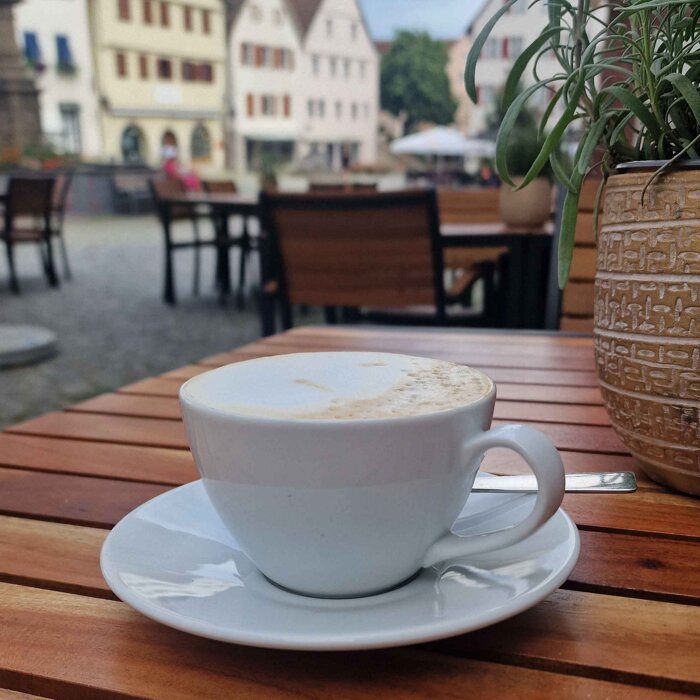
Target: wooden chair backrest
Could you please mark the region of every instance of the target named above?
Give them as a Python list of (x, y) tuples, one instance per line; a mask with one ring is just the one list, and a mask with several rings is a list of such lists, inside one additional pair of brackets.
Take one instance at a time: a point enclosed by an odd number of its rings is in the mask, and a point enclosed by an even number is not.
[[(187, 190), (183, 182), (178, 179), (169, 177), (162, 175), (149, 178), (149, 184), (154, 199), (158, 205), (160, 200), (171, 197), (177, 197), (186, 194)], [(196, 212), (193, 205), (184, 205), (170, 206), (170, 217), (173, 221), (193, 218)]]
[[(578, 213), (575, 235), (575, 244), (568, 283), (563, 291), (559, 292), (556, 282), (557, 268), (557, 246), (554, 246), (554, 254), (552, 259), (550, 275), (550, 295), (553, 299), (548, 300), (548, 327), (555, 328), (566, 331), (591, 333), (593, 329), (594, 299), (594, 284), (596, 269), (596, 238), (594, 228), (594, 212), (595, 198), (600, 180), (591, 178), (584, 182), (579, 202)], [(564, 198), (560, 198), (560, 208)]]
[(363, 307), (367, 306), (396, 307), (424, 304), (435, 304), (439, 316), (445, 313), (439, 226), (435, 193), (431, 190), (406, 190), (399, 192), (375, 193), (349, 193), (261, 194), (261, 203), (265, 229), (270, 236), (272, 254), (277, 258), (273, 267), (283, 295), (289, 302), (329, 306)]
[(499, 202), (499, 189), (495, 187), (479, 188), (445, 189), (438, 190), (438, 200), (440, 215), (440, 223), (445, 224), (482, 223), (495, 223), (501, 221)]
[(52, 204), (52, 208), (55, 213), (62, 214), (65, 210), (68, 194), (72, 180), (72, 175), (69, 173), (62, 173), (57, 175), (55, 185), (53, 189)]
[(314, 193), (319, 193), (366, 192), (377, 192), (377, 183), (310, 183), (309, 188), (309, 192)]
[(40, 217), (48, 221), (51, 214), (52, 200), (56, 177), (11, 177), (7, 191), (6, 210), (6, 220), (11, 221), (13, 217), (22, 216)]
[(206, 193), (219, 194), (236, 194), (238, 191), (236, 184), (233, 180), (202, 180), (202, 187)]

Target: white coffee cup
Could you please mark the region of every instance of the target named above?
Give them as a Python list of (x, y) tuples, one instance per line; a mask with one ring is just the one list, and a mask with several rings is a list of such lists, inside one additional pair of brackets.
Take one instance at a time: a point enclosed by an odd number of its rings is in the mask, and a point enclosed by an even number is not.
[[(558, 452), (543, 434), (522, 424), (490, 428), (496, 394), (495, 385), (483, 374), (483, 392), (461, 404), (455, 397), (435, 409), (410, 415), (410, 399), (397, 412), (373, 417), (342, 418), (344, 404), (375, 406), (417, 366), (419, 374), (434, 361), (394, 354), (342, 352), (272, 356), (228, 365), (195, 377), (184, 384), (179, 394), (193, 457), (212, 504), (241, 547), (265, 576), (282, 587), (307, 595), (337, 597), (369, 595), (397, 586), (422, 568), (456, 557), (464, 557), (514, 544), (533, 533), (557, 511), (564, 494), (564, 469)], [(532, 512), (516, 526), (476, 537), (461, 537), (449, 532), (467, 499), (484, 452), (493, 447), (509, 447), (525, 459), (536, 476), (539, 490)]]

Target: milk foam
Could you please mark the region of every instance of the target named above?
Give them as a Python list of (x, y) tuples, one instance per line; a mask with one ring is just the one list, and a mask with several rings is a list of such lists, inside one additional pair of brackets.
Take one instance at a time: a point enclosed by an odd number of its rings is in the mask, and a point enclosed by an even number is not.
[(392, 418), (441, 412), (472, 403), (488, 394), (493, 386), (491, 380), (477, 369), (444, 361), (386, 353), (343, 352), (339, 353), (308, 353), (271, 357), (233, 364), (196, 377), (185, 384), (182, 390), (183, 398), (219, 411), (238, 415), (303, 420), (354, 420)]

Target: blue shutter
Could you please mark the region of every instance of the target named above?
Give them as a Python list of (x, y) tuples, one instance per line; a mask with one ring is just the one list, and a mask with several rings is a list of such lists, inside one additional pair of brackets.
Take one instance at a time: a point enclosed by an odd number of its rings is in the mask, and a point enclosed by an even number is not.
[(68, 37), (64, 35), (56, 35), (56, 44), (58, 64), (62, 66), (73, 66), (73, 59), (69, 43)]
[(28, 61), (32, 63), (39, 63), (41, 59), (41, 53), (37, 34), (34, 32), (24, 32), (25, 55)]

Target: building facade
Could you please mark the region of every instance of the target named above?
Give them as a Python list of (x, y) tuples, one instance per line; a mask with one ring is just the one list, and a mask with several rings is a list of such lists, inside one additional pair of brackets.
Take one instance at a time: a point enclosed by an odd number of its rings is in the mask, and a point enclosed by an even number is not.
[(229, 3), (228, 57), (229, 77), (229, 117), (227, 123), (227, 140), (229, 147), (229, 165), (236, 171), (259, 170), (266, 160), (278, 164), (294, 160), (300, 133), (301, 109), (301, 37), (295, 16), (284, 0), (237, 0)]
[(225, 30), (225, 7), (219, 0), (100, 0), (89, 4), (90, 33), (95, 60), (96, 86), (99, 104), (99, 116), (104, 158), (118, 162), (159, 164), (165, 147), (175, 147), (183, 164), (208, 169), (223, 168), (225, 151), (223, 124), (226, 97)]
[(40, 92), (41, 121), (45, 139), (62, 153), (75, 154), (87, 160), (99, 158), (103, 153), (98, 120), (98, 104), (94, 86), (93, 58), (89, 33), (88, 13), (86, 0), (25, 0), (15, 6), (15, 25), (18, 45), (23, 52), (26, 61), (34, 72)]
[(301, 101), (300, 116), (299, 154), (302, 159), (326, 169), (337, 170), (356, 162), (371, 163), (376, 161), (379, 99), (379, 58), (356, 0), (289, 0), (290, 7), (294, 10), (301, 33), (303, 49), (300, 94)]
[(465, 35), (447, 45), (448, 56), (447, 71), (451, 92), (457, 103), (454, 119), (455, 126), (463, 133), (467, 133), (469, 129), (469, 123), (470, 113), (473, 106), (466, 92), (464, 82), (464, 73), (466, 60), (472, 41), (470, 36)]
[[(478, 104), (467, 107), (469, 115), (468, 122), (468, 134), (475, 137), (486, 129), (489, 114), (494, 110), (501, 89), (504, 85), (513, 62), (531, 42), (535, 40), (547, 22), (547, 3), (539, 3), (529, 7), (529, 0), (518, 0), (498, 22), (484, 46), (476, 70), (476, 82), (478, 97)], [(467, 42), (477, 36), (488, 21), (502, 6), (502, 0), (488, 0), (467, 29)], [(538, 65), (538, 73), (542, 79), (553, 75), (559, 70), (559, 64), (552, 56), (543, 58)], [(546, 107), (547, 93), (541, 90), (529, 103), (535, 111), (542, 111)], [(533, 79), (530, 71), (526, 71), (523, 80), (524, 85), (531, 84)]]

